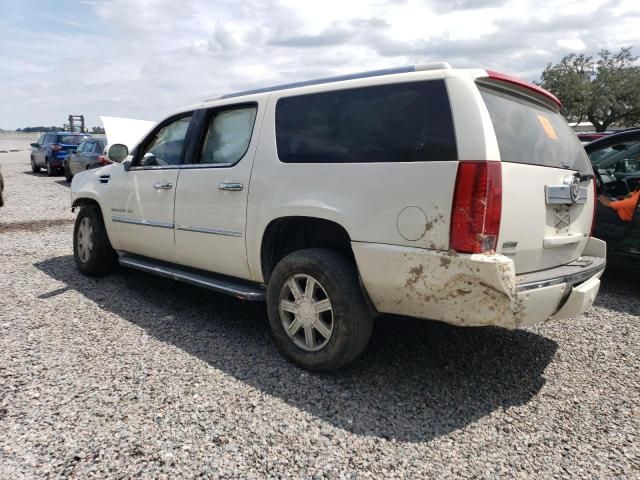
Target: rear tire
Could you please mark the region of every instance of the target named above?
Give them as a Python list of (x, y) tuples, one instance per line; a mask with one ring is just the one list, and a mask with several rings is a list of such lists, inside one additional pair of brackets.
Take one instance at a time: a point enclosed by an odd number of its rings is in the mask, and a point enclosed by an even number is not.
[(31, 168), (33, 173), (39, 173), (41, 169), (39, 166), (37, 166), (33, 157), (32, 155), (31, 160)]
[(99, 208), (92, 206), (84, 206), (77, 215), (74, 229), (73, 244), (74, 258), (78, 269), (82, 274), (93, 277), (105, 275), (115, 270), (118, 256), (110, 243)]
[(360, 286), (357, 270), (353, 262), (331, 249), (314, 248), (293, 252), (280, 261), (272, 273), (267, 290), (267, 302), (270, 325), (279, 349), (289, 359), (306, 369), (318, 371), (335, 370), (351, 362), (362, 353), (368, 343), (372, 331), (373, 321)]
[(46, 168), (46, 172), (48, 177), (51, 177), (55, 175), (55, 171), (51, 165), (48, 159), (46, 159), (45, 162)]

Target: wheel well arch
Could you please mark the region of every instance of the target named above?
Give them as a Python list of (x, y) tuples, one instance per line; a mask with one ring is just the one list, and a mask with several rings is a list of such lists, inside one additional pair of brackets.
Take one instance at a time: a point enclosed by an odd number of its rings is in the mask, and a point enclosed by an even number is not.
[(74, 200), (72, 204), (72, 212), (77, 208), (83, 208), (89, 206), (94, 206), (98, 208), (102, 215), (102, 210), (100, 204), (94, 199), (85, 197), (81, 197)]
[(308, 248), (329, 248), (339, 251), (350, 259), (355, 259), (351, 246), (351, 239), (346, 229), (341, 225), (333, 221), (321, 218), (301, 216), (289, 216), (275, 219), (270, 222), (265, 229), (262, 238), (260, 252), (260, 264), (264, 282), (267, 283), (274, 268), (282, 258), (295, 251)]

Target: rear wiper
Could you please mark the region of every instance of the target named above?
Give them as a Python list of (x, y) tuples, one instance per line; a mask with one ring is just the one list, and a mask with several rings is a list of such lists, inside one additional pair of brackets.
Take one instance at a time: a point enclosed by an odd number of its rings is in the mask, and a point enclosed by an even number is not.
[(593, 173), (577, 172), (575, 175), (579, 180), (581, 182), (595, 178), (595, 174)]

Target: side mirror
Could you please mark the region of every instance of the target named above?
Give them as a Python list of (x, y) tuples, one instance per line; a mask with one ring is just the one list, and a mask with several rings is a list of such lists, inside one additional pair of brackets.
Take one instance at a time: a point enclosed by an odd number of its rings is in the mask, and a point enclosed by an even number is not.
[(108, 147), (107, 153), (107, 157), (110, 161), (120, 163), (126, 159), (129, 154), (128, 147), (122, 144), (114, 144)]
[(35, 148), (39, 147), (39, 144), (34, 142), (35, 143), (31, 143), (30, 146)]

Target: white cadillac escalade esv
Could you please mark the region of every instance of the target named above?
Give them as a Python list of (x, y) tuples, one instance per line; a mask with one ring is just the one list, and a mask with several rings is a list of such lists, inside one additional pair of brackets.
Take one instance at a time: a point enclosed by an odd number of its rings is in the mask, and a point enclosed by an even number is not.
[(593, 173), (583, 148), (560, 114), (557, 98), (536, 86), (497, 72), (482, 70), (458, 70), (442, 63), (356, 74), (228, 95), (182, 109), (158, 124), (130, 153), (125, 145), (110, 145), (108, 155), (115, 164), (76, 175), (72, 184), (72, 206), (80, 208), (74, 231), (74, 256), (80, 272), (94, 276), (110, 273), (118, 264), (252, 300), (266, 301), (271, 325), (278, 346), (286, 356), (307, 369), (335, 370), (356, 358), (367, 345), (376, 313), (390, 313), (438, 320), (459, 326), (499, 326), (511, 328), (578, 315), (593, 303), (605, 265), (605, 243), (590, 237), (595, 202)]

